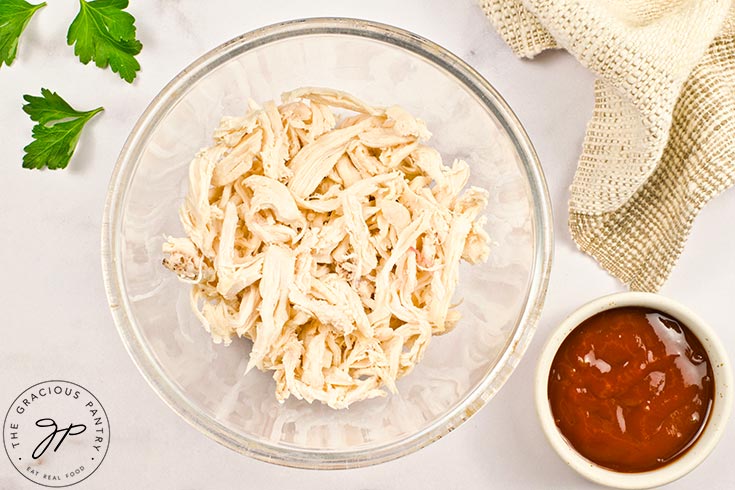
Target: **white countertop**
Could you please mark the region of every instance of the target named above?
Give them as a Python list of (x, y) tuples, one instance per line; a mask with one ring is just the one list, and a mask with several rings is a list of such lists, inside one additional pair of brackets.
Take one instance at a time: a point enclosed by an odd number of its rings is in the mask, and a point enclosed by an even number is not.
[[(0, 262), (5, 279), (0, 285), (0, 304), (4, 313), (0, 346), (0, 411), (5, 412), (15, 397), (32, 384), (49, 379), (68, 379), (90, 389), (107, 409), (112, 433), (109, 453), (97, 473), (73, 488), (117, 490), (134, 488), (177, 489), (376, 489), (595, 488), (563, 464), (544, 439), (533, 408), (532, 379), (538, 353), (549, 332), (571, 310), (591, 299), (623, 288), (575, 247), (567, 231), (566, 198), (592, 104), (592, 76), (565, 52), (546, 53), (533, 62), (517, 60), (500, 40), (472, 0), (380, 0), (242, 1), (150, 0), (134, 3), (128, 10), (136, 16), (139, 37), (145, 46), (139, 60), (143, 69), (133, 86), (123, 83), (115, 74), (80, 64), (65, 43), (66, 29), (76, 13), (76, 2), (52, 2), (35, 16), (22, 40), (15, 65), (0, 68), (0, 152)], [(322, 472), (288, 469), (252, 460), (213, 443), (178, 417), (151, 390), (126, 353), (108, 311), (100, 266), (100, 225), (108, 181), (121, 146), (139, 115), (158, 91), (192, 60), (224, 41), (255, 28), (283, 20), (314, 16), (349, 16), (385, 22), (416, 32), (446, 47), (474, 66), (502, 93), (530, 133), (546, 173), (555, 212), (556, 251), (548, 296), (535, 338), (515, 373), (491, 403), (453, 433), (410, 456), (374, 467), (347, 471)], [(735, 357), (732, 301), (735, 296), (734, 220), (735, 194), (730, 190), (707, 206), (695, 226), (681, 260), (662, 292), (685, 303), (710, 322)], [(38, 94), (42, 86), (57, 91), (78, 109), (90, 109), (104, 104), (106, 111), (89, 125), (69, 169), (62, 171), (29, 171), (21, 168), (22, 149), (30, 140), (31, 122), (21, 109), (23, 94)], [(721, 444), (697, 470), (668, 488), (735, 489), (735, 424), (731, 422)], [(0, 452), (0, 489), (40, 488), (21, 477)]]

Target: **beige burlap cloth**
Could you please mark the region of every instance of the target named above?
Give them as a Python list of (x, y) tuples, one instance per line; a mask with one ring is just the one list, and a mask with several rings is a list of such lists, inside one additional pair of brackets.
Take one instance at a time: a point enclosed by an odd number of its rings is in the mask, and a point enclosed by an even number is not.
[[(596, 75), (594, 114), (589, 122), (569, 199), (569, 223), (571, 234), (580, 249), (594, 257), (605, 269), (635, 290), (657, 291), (669, 275), (680, 254), (697, 213), (713, 197), (735, 183), (735, 21), (730, 0), (481, 0), (481, 7), (516, 55), (531, 58), (545, 49), (563, 47)], [(735, 226), (735, 219), (721, 226)]]

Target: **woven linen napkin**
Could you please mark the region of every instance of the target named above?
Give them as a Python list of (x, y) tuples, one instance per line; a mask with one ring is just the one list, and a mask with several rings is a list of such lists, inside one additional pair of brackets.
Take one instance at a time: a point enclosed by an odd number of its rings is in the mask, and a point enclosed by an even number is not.
[(735, 16), (730, 0), (480, 0), (481, 6), (502, 37), (518, 56), (530, 58), (549, 48), (565, 48), (596, 75), (594, 113), (588, 125), (569, 200), (569, 223), (571, 234), (580, 249), (594, 257), (602, 267), (635, 290), (656, 291), (662, 286), (680, 255), (696, 215), (710, 199), (735, 183)]

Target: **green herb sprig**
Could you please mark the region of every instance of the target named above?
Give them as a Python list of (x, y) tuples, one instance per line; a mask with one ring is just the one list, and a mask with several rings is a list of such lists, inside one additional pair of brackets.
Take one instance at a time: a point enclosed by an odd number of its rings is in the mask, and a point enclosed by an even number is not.
[(15, 58), (20, 38), (26, 27), (33, 16), (38, 10), (46, 6), (46, 2), (36, 5), (31, 4), (23, 0), (0, 0), (0, 68), (3, 64), (10, 66)]
[(128, 7), (128, 0), (102, 0), (90, 1), (80, 0), (80, 11), (70, 26), (67, 35), (67, 43), (74, 46), (74, 52), (84, 65), (94, 60), (97, 67), (103, 68), (110, 67), (113, 72), (118, 73), (121, 78), (130, 83), (135, 79), (140, 66), (135, 57), (141, 52), (143, 45), (136, 37), (135, 17), (123, 10)]
[(41, 88), (41, 97), (28, 95), (24, 95), (24, 100), (28, 103), (23, 106), (23, 110), (28, 114), (32, 120), (37, 122), (32, 131), (33, 141), (24, 148), (23, 167), (30, 169), (40, 169), (46, 167), (50, 169), (63, 169), (67, 167), (79, 140), (82, 130), (89, 120), (105, 109), (101, 107), (88, 111), (79, 111), (70, 106), (61, 96), (45, 88)]

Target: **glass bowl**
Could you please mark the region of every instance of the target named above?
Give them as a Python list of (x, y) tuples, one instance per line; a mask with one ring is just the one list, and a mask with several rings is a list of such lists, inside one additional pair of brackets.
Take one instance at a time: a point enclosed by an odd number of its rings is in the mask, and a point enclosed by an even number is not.
[[(512, 373), (531, 339), (547, 288), (552, 248), (550, 204), (542, 172), (531, 143), (517, 118), (492, 86), (464, 62), (441, 47), (414, 34), (389, 26), (353, 19), (325, 18), (290, 21), (253, 31), (224, 44), (195, 61), (165, 87), (145, 111), (126, 142), (112, 175), (104, 214), (102, 244), (104, 279), (112, 314), (126, 348), (149, 384), (174, 411), (203, 433), (227, 447), (265, 461), (302, 468), (351, 468), (387, 461), (421, 448), (456, 428), (491, 399)], [(422, 362), (398, 383), (399, 394), (354, 404), (341, 411), (292, 399), (278, 404), (271, 375), (254, 370), (244, 375), (251, 343), (241, 339), (226, 347), (214, 344), (189, 308), (188, 287), (161, 266), (163, 235), (183, 235), (177, 212), (186, 192), (188, 164), (198, 150), (210, 144), (211, 135), (222, 116), (244, 114), (249, 98), (262, 102), (278, 98), (282, 92), (303, 86), (325, 86), (350, 92), (374, 105), (400, 105), (425, 121), (434, 135), (431, 141), (449, 163), (455, 158), (467, 160), (472, 172), (470, 183), (490, 189), (487, 230), (494, 242), (488, 263), (461, 267), (457, 295), (463, 317), (453, 332), (433, 339)]]

